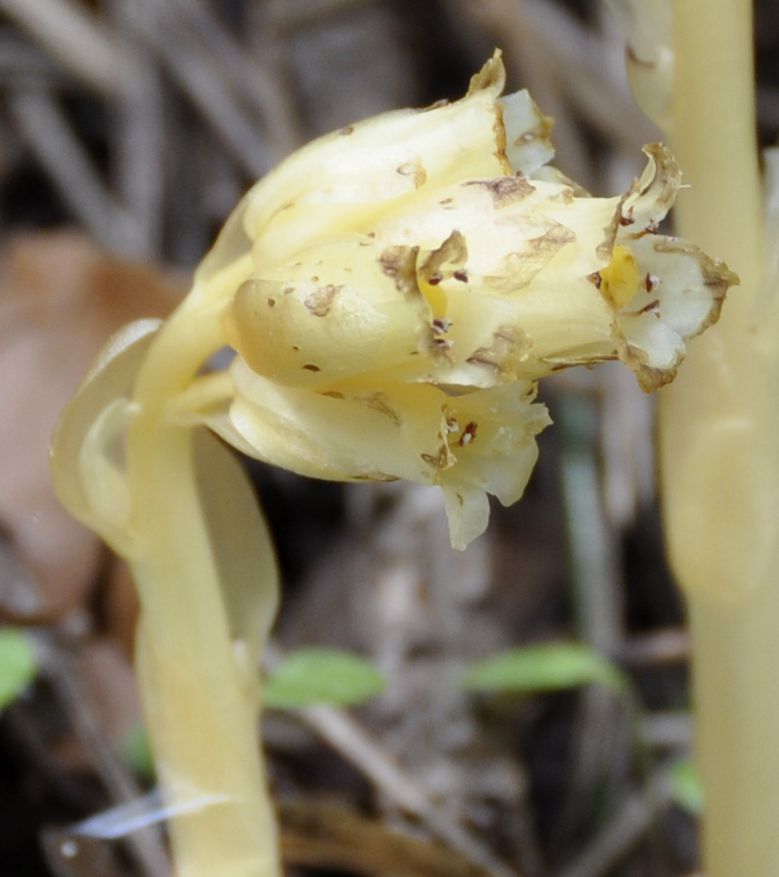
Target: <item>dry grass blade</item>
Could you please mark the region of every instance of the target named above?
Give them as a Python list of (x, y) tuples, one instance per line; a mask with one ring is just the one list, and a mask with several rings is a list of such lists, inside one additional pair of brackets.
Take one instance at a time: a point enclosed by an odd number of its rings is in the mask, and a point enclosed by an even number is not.
[[(171, 75), (202, 116), (215, 130), (224, 144), (251, 177), (261, 177), (270, 167), (271, 158), (264, 148), (264, 142), (250, 115), (246, 113), (234, 96), (230, 81), (219, 61), (191, 30), (185, 29), (172, 9), (151, 2), (147, 7), (148, 14), (135, 20), (139, 35), (154, 49)], [(204, 57), (208, 57), (208, 63), (204, 63)]]
[(116, 252), (136, 252), (140, 244), (140, 234), (133, 220), (122, 206), (118, 204), (103, 184), (55, 100), (43, 90), (31, 89), (19, 89), (9, 97), (9, 106), (20, 133), (71, 209), (97, 240)]
[(341, 710), (326, 706), (315, 706), (300, 711), (301, 718), (317, 735), (362, 772), (377, 788), (404, 811), (419, 818), (430, 832), (475, 864), (485, 869), (494, 877), (521, 877), (501, 862), (481, 841), (460, 825), (447, 818), (436, 805), (414, 781), (358, 723)]
[(665, 771), (658, 771), (651, 781), (646, 791), (635, 793), (626, 798), (615, 810), (615, 816), (590, 843), (576, 860), (559, 873), (557, 877), (603, 877), (648, 831), (657, 815), (671, 802), (670, 782)]
[[(63, 705), (77, 737), (91, 757), (99, 776), (115, 802), (130, 802), (140, 797), (141, 792), (133, 777), (120, 760), (108, 739), (96, 714), (95, 705), (91, 702), (87, 686), (83, 684), (75, 661), (69, 648), (63, 646), (50, 637), (39, 639), (39, 653), (41, 657), (43, 673), (53, 685)], [(167, 857), (157, 832), (150, 827), (130, 834), (127, 839), (127, 846), (130, 854), (146, 877), (165, 877), (169, 871)]]
[(122, 46), (118, 66), (122, 74), (113, 113), (114, 124), (109, 131), (113, 147), (113, 177), (118, 194), (135, 221), (140, 239), (139, 255), (149, 258), (159, 257), (162, 240), (164, 185), (164, 129), (165, 97), (158, 67), (153, 53), (137, 33), (136, 19), (149, 14), (142, 0), (113, 0), (108, 9), (114, 24), (114, 34)]
[(110, 37), (94, 17), (85, 11), (82, 5), (66, 0), (0, 0), (0, 9), (31, 35), (56, 58), (65, 68), (92, 88), (106, 94), (112, 94), (119, 86), (119, 71), (116, 64), (116, 50), (111, 44)]
[(270, 162), (275, 163), (283, 158), (301, 142), (302, 136), (292, 107), (277, 83), (236, 40), (218, 19), (201, 0), (175, 0), (176, 14), (208, 48), (213, 60), (217, 59), (232, 88), (257, 114), (262, 121)]

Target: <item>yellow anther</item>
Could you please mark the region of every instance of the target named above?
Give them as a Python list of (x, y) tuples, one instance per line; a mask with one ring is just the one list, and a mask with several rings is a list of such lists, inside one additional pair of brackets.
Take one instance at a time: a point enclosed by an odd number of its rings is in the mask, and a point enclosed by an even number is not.
[(445, 319), (447, 312), (447, 295), (438, 285), (441, 281), (441, 275), (433, 275), (432, 282), (420, 278), (420, 290), (430, 306), (433, 319)]
[(602, 282), (601, 291), (616, 309), (620, 309), (632, 299), (636, 292), (639, 284), (639, 273), (635, 258), (628, 246), (618, 245), (613, 248), (611, 263), (600, 271)]

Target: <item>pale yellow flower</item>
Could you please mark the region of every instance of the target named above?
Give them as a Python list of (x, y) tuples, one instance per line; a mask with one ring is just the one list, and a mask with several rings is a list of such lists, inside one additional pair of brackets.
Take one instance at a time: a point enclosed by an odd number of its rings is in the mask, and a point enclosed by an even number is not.
[[(232, 259), (242, 234), (252, 247), (253, 274), (234, 294), (224, 314), (227, 338), (238, 354), (231, 369), (234, 396), (220, 413), (209, 411), (208, 423), (245, 452), (305, 475), (351, 481), (405, 479), (443, 488), (454, 547), (462, 548), (487, 527), (489, 493), (508, 505), (520, 498), (537, 457), (535, 435), (550, 422), (545, 407), (534, 402), (537, 378), (563, 367), (619, 358), (632, 368), (647, 391), (672, 380), (688, 339), (714, 321), (732, 274), (690, 244), (655, 233), (678, 191), (681, 176), (671, 155), (661, 145), (646, 147), (649, 163), (643, 175), (623, 197), (593, 198), (544, 163), (553, 155), (547, 136), (550, 126), (525, 91), (501, 98), (505, 74), (498, 55), (475, 77), (464, 100), (423, 110), (390, 113), (326, 136), (293, 155), (248, 195), (230, 232), (228, 251)], [(221, 268), (218, 246), (208, 270)]]
[(505, 76), (499, 53), (473, 78), (467, 96), (455, 103), (389, 113), (323, 137), (295, 153), (246, 195), (198, 271), (186, 310), (221, 321), (221, 336), (237, 353), (226, 379), (199, 378), (186, 390), (170, 415), (189, 424), (204, 423), (245, 453), (308, 476), (348, 481), (405, 479), (443, 489), (453, 546), (463, 548), (487, 527), (489, 493), (508, 506), (520, 498), (537, 458), (535, 437), (550, 421), (545, 407), (535, 402), (537, 379), (565, 367), (621, 358), (648, 391), (672, 380), (688, 340), (716, 319), (726, 290), (736, 276), (689, 243), (656, 233), (681, 184), (673, 156), (659, 144), (645, 148), (649, 165), (624, 196), (595, 199), (550, 166), (549, 123), (524, 91), (501, 98)]

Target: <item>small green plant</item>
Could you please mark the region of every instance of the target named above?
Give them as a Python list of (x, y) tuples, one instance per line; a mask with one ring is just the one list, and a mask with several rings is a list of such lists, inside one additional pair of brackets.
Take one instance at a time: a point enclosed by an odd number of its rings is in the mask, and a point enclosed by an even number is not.
[(464, 677), (463, 684), (466, 689), (472, 691), (522, 693), (526, 694), (564, 690), (590, 684), (600, 684), (620, 694), (630, 691), (630, 683), (617, 667), (588, 646), (575, 643), (551, 643), (514, 649), (484, 660), (472, 666)]
[(32, 682), (37, 672), (37, 663), (33, 647), (28, 635), (22, 631), (10, 628), (0, 629), (0, 711), (15, 700)]
[(675, 802), (695, 816), (700, 815), (703, 809), (703, 792), (699, 775), (692, 759), (680, 759), (673, 764), (670, 770), (671, 793)]
[(270, 708), (292, 708), (320, 704), (355, 706), (362, 704), (381, 693), (385, 685), (385, 679), (371, 664), (353, 654), (335, 649), (308, 648), (298, 650), (288, 655), (270, 675), (265, 685), (264, 694), (265, 705)]

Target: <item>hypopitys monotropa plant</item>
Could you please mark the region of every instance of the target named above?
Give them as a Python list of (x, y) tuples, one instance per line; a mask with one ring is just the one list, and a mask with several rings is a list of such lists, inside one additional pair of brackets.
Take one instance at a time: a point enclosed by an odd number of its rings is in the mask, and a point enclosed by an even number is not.
[[(535, 437), (550, 421), (543, 405), (534, 402), (538, 378), (569, 366), (620, 358), (648, 391), (673, 379), (688, 339), (716, 320), (725, 293), (736, 277), (692, 244), (656, 232), (681, 183), (674, 158), (661, 145), (647, 146), (648, 166), (622, 197), (593, 198), (550, 166), (549, 122), (524, 91), (501, 98), (505, 74), (498, 52), (473, 79), (465, 99), (425, 110), (391, 112), (323, 137), (293, 155), (246, 195), (196, 273), (191, 293), (166, 323), (136, 322), (114, 337), (64, 414), (54, 442), (53, 472), (62, 501), (131, 563), (142, 605), (137, 654), (146, 717), (163, 792), (173, 815), (169, 822), (178, 877), (257, 877), (279, 873), (276, 840), (256, 734), (261, 697), (258, 661), (276, 606), (276, 576), (268, 534), (240, 468), (214, 434), (242, 452), (309, 476), (348, 481), (405, 479), (442, 488), (454, 547), (463, 548), (487, 526), (489, 493), (506, 505), (520, 498), (537, 456)], [(212, 374), (203, 367), (225, 345), (236, 351), (230, 367)]]

